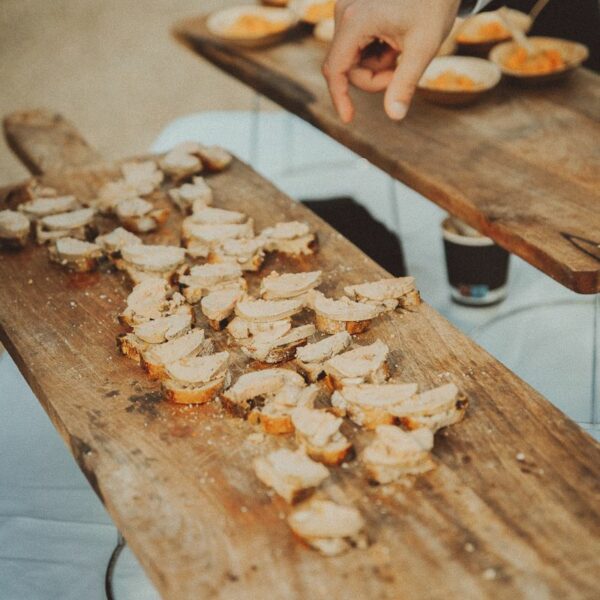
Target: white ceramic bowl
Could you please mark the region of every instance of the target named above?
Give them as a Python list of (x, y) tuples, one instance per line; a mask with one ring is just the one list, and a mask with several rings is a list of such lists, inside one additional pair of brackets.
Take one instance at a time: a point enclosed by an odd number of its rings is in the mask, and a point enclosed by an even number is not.
[(312, 25), (316, 25), (319, 21), (308, 18), (307, 12), (311, 5), (318, 4), (322, 4), (327, 0), (291, 0), (289, 4), (289, 8), (295, 12), (300, 20), (304, 22)]
[[(212, 13), (208, 18), (206, 24), (209, 31), (215, 36), (244, 47), (260, 47), (270, 45), (284, 39), (291, 29), (295, 27), (299, 21), (297, 14), (290, 9), (247, 5), (225, 9)], [(264, 35), (255, 35), (249, 32), (247, 36), (231, 35), (230, 29), (240, 17), (245, 15), (255, 15), (269, 20), (275, 23), (281, 24), (281, 29), (275, 32)]]
[(547, 73), (527, 73), (506, 67), (505, 62), (510, 54), (516, 47), (515, 41), (505, 42), (495, 47), (490, 54), (490, 60), (497, 65), (506, 76), (530, 83), (540, 83), (560, 79), (581, 65), (589, 56), (588, 48), (582, 44), (557, 38), (543, 37), (530, 37), (529, 39), (535, 48), (542, 50), (557, 50), (561, 55), (565, 63), (564, 68)]
[(315, 38), (323, 42), (331, 42), (333, 39), (335, 31), (335, 24), (334, 19), (326, 19), (316, 24), (313, 33)]
[(278, 7), (282, 7), (284, 8), (288, 6), (289, 2), (289, 0), (261, 0), (261, 3), (266, 6)]
[[(498, 66), (491, 62), (480, 58), (459, 56), (447, 56), (434, 58), (424, 73), (418, 85), (418, 91), (421, 96), (435, 103), (449, 105), (465, 105), (475, 102), (497, 85), (501, 78), (501, 72)], [(429, 86), (429, 82), (446, 71), (450, 71), (467, 76), (473, 80), (476, 86), (475, 90), (463, 90), (441, 89)]]
[[(510, 33), (501, 37), (486, 39), (479, 39), (479, 31), (481, 27), (491, 23), (503, 23), (502, 19), (496, 10), (477, 14), (466, 19), (457, 29), (455, 36), (456, 41), (460, 50), (472, 54), (485, 57), (495, 45), (504, 41), (511, 39)], [(511, 9), (506, 9), (507, 18), (519, 29), (527, 34), (532, 24), (531, 18), (526, 13)]]

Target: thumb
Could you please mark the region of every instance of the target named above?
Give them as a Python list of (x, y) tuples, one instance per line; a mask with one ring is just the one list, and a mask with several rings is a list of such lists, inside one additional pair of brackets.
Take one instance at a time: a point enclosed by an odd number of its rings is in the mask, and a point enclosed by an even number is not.
[(406, 37), (403, 50), (400, 56), (398, 65), (386, 90), (384, 101), (385, 112), (392, 120), (400, 120), (405, 117), (419, 81), (429, 63), (435, 55), (435, 50), (428, 44)]

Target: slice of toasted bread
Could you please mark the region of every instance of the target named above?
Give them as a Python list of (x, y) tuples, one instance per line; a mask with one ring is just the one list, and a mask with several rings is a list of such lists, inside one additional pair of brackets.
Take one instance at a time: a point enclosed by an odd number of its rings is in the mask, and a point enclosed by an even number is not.
[(60, 231), (76, 229), (90, 224), (95, 214), (94, 208), (83, 208), (67, 212), (48, 215), (40, 220), (41, 226), (47, 231)]
[(156, 245), (142, 245), (136, 244), (125, 246), (120, 250), (124, 261), (133, 267), (148, 272), (162, 273), (174, 270), (185, 262), (185, 249), (176, 246)]
[(394, 310), (397, 306), (405, 307), (414, 306), (420, 304), (420, 296), (415, 287), (415, 281), (414, 277), (385, 278), (377, 281), (348, 286), (344, 288), (345, 293), (352, 299), (359, 302), (383, 306), (387, 310)]
[(301, 452), (282, 448), (262, 457), (256, 458), (253, 463), (255, 473), (260, 481), (272, 489), (289, 503), (293, 504), (308, 497), (329, 475), (328, 469), (321, 464), (314, 461)]
[(169, 190), (169, 195), (174, 204), (185, 214), (189, 214), (192, 210), (199, 210), (213, 203), (213, 194), (212, 190), (201, 175), (193, 178), (192, 183), (186, 183), (179, 187)]
[(198, 155), (200, 148), (200, 144), (193, 140), (185, 140), (175, 145), (171, 150), (172, 152), (189, 154), (200, 157)]
[(256, 322), (266, 322), (279, 321), (290, 317), (302, 311), (305, 305), (304, 298), (299, 298), (284, 300), (270, 300), (254, 299), (248, 298), (237, 303), (236, 310), (236, 314), (247, 321)]
[(95, 209), (100, 213), (106, 215), (112, 215), (118, 203), (124, 200), (138, 197), (139, 193), (135, 186), (122, 179), (115, 181), (110, 181), (104, 184), (100, 189), (98, 193), (98, 197), (89, 202), (89, 205)]
[(230, 335), (241, 343), (245, 343), (251, 341), (261, 344), (272, 342), (280, 338), (290, 331), (292, 327), (291, 318), (265, 323), (248, 321), (240, 317), (236, 317), (227, 325), (227, 330)]
[(21, 248), (25, 246), (29, 237), (31, 225), (29, 219), (23, 214), (16, 211), (8, 210), (2, 210), (0, 213), (0, 246), (17, 248)]
[(352, 444), (340, 431), (343, 420), (327, 411), (303, 406), (294, 409), (291, 414), (292, 421), (296, 434), (296, 438), (301, 446), (311, 458), (329, 465), (339, 465), (346, 459), (350, 457), (353, 449)]
[(310, 227), (307, 223), (296, 221), (281, 222), (272, 227), (266, 228), (261, 232), (260, 236), (264, 241), (264, 247), (267, 252), (279, 252), (290, 255), (313, 254), (316, 247), (316, 235), (310, 231)]
[(317, 328), (321, 331), (332, 334), (346, 331), (351, 334), (363, 333), (368, 328), (372, 320), (382, 312), (382, 307), (354, 302), (345, 297), (338, 300), (325, 297), (319, 290), (312, 290), (308, 295), (309, 306), (315, 313), (315, 320)]
[(392, 408), (391, 412), (405, 428), (413, 430), (422, 427), (430, 428), (434, 433), (441, 428), (460, 422), (464, 417), (468, 403), (467, 398), (461, 394), (455, 384), (450, 383), (421, 393)]
[(56, 189), (48, 186), (42, 185), (39, 181), (35, 179), (30, 179), (26, 184), (23, 190), (25, 196), (28, 200), (32, 200), (42, 198), (58, 197), (58, 193)]
[(367, 429), (374, 429), (377, 425), (398, 423), (400, 419), (395, 413), (396, 409), (409, 401), (417, 395), (418, 385), (412, 383), (406, 384), (387, 383), (383, 384), (371, 384), (349, 385), (340, 390), (334, 392), (331, 398), (332, 405), (338, 414), (349, 416), (355, 423)]
[(174, 362), (169, 362), (166, 366), (166, 370), (168, 375), (171, 380), (184, 384), (192, 385), (206, 383), (224, 375), (227, 370), (230, 357), (230, 353), (225, 351), (214, 354), (196, 355), (189, 355)]
[(69, 212), (80, 208), (80, 205), (75, 196), (69, 195), (68, 196), (50, 197), (38, 197), (23, 203), (18, 206), (18, 210), (24, 214), (30, 219), (35, 220), (43, 218), (47, 216)]
[(188, 304), (196, 304), (201, 301), (204, 297), (213, 292), (228, 290), (240, 290), (245, 293), (247, 289), (247, 282), (241, 277), (235, 280), (227, 281), (217, 284), (211, 287), (207, 287), (200, 283), (197, 283), (194, 277), (189, 275), (183, 275), (178, 278), (179, 287)]
[(119, 317), (119, 321), (124, 325), (132, 327), (138, 324), (163, 316), (169, 307), (170, 302), (169, 297), (171, 293), (170, 287), (163, 281), (157, 279), (146, 281), (135, 286), (132, 291), (128, 296), (126, 301), (127, 307)]
[(296, 352), (296, 359), (295, 363), (298, 369), (308, 380), (313, 382), (322, 378), (325, 374), (324, 365), (327, 360), (339, 354), (349, 347), (352, 341), (351, 335), (344, 331), (333, 335), (329, 336), (315, 343), (306, 345), (298, 348)]
[(274, 364), (291, 360), (295, 355), (297, 348), (307, 343), (308, 338), (315, 333), (315, 327), (311, 324), (301, 326), (292, 328), (280, 337), (263, 342), (257, 341), (256, 336), (248, 342), (241, 346), (242, 351), (247, 355), (256, 360), (269, 364)]
[(169, 380), (162, 381), (162, 388), (165, 399), (176, 404), (204, 404), (212, 401), (216, 399), (226, 385), (226, 376), (222, 376), (207, 383), (195, 386), (182, 386), (176, 382)]
[(134, 234), (121, 227), (118, 227), (110, 232), (96, 237), (95, 242), (108, 257), (120, 257), (120, 252), (123, 247), (130, 245), (139, 245), (143, 244), (142, 240)]
[(288, 517), (288, 523), (295, 535), (325, 556), (335, 556), (343, 553), (354, 547), (361, 548), (366, 548), (369, 542), (365, 533), (365, 522), (359, 511), (354, 507), (337, 504), (331, 501), (317, 498), (312, 498), (298, 506)]
[(221, 395), (223, 406), (237, 416), (247, 417), (254, 407), (264, 404), (265, 397), (272, 396), (278, 392), (285, 386), (291, 386), (302, 389), (306, 386), (302, 377), (294, 371), (281, 368), (271, 368), (258, 371), (249, 372), (239, 377), (235, 384)]
[(204, 332), (202, 329), (193, 329), (188, 333), (164, 343), (152, 345), (142, 353), (141, 365), (147, 373), (151, 379), (165, 379), (168, 377), (167, 366), (170, 363), (174, 363), (188, 357), (193, 357), (202, 354), (209, 354), (212, 350), (212, 342), (205, 339)]
[(190, 268), (189, 276), (193, 278), (195, 283), (203, 286), (208, 289), (213, 289), (217, 286), (224, 283), (237, 280), (242, 276), (242, 271), (238, 265), (229, 263), (217, 265), (213, 264), (196, 265)]
[(179, 277), (179, 284), (181, 291), (188, 302), (194, 304), (201, 301), (202, 297), (211, 292), (216, 290), (236, 288), (246, 290), (247, 284), (242, 275), (242, 271), (239, 266), (233, 263), (224, 263), (222, 264), (206, 264), (192, 267), (187, 275), (183, 275)]
[(139, 324), (134, 327), (134, 332), (138, 338), (149, 344), (159, 344), (181, 336), (189, 332), (192, 325), (192, 316), (191, 312), (181, 312), (169, 315)]
[(375, 439), (364, 451), (361, 458), (366, 468), (369, 479), (375, 483), (386, 484), (408, 475), (416, 475), (432, 470), (436, 466), (430, 455), (434, 442), (433, 433), (428, 429), (420, 429), (409, 432), (404, 431), (393, 425), (378, 425), (375, 430)]
[(36, 222), (36, 238), (38, 243), (42, 244), (47, 242), (56, 240), (62, 237), (71, 237), (83, 240), (95, 236), (95, 229), (93, 222), (95, 211), (90, 208), (84, 208), (65, 213), (53, 214), (42, 218)]
[(182, 224), (182, 239), (186, 247), (194, 252), (194, 256), (201, 257), (207, 257), (209, 253), (222, 244), (224, 240), (252, 238), (254, 236), (253, 225), (253, 220), (251, 219), (244, 223), (209, 224), (205, 224), (192, 221), (192, 217), (187, 217)]
[(184, 404), (195, 404), (204, 403), (214, 400), (223, 389), (229, 384), (230, 376), (227, 368), (230, 356), (227, 351), (215, 354), (200, 356), (190, 356), (166, 365), (167, 378), (163, 383), (163, 389), (166, 398), (171, 401)]
[(236, 304), (243, 296), (245, 292), (241, 287), (233, 287), (212, 291), (201, 299), (201, 310), (208, 320), (211, 327), (215, 330), (220, 331), (227, 323), (227, 319), (233, 314)]
[(141, 354), (150, 346), (148, 344), (132, 333), (122, 333), (117, 336), (117, 347), (123, 355), (133, 360), (139, 365), (141, 362)]
[(175, 270), (160, 272), (147, 271), (134, 267), (120, 259), (115, 259), (115, 265), (127, 275), (129, 280), (134, 286), (149, 280), (158, 280), (167, 283), (172, 283), (175, 275)]
[(207, 146), (199, 145), (197, 152), (195, 152), (200, 158), (206, 169), (211, 172), (219, 172), (225, 170), (231, 163), (233, 159), (232, 155), (223, 148), (219, 146), (211, 145), (213, 146)]
[(261, 403), (254, 407), (248, 416), (248, 420), (254, 424), (260, 424), (264, 432), (273, 435), (293, 433), (295, 428), (291, 417), (293, 410), (300, 406), (312, 409), (319, 392), (318, 386), (302, 387), (298, 385), (285, 384), (274, 393), (263, 395)]
[(138, 194), (143, 195), (151, 194), (162, 182), (164, 177), (162, 172), (157, 167), (156, 163), (152, 160), (144, 161), (132, 161), (121, 164), (121, 171), (124, 179), (127, 184), (135, 188)]
[(244, 224), (248, 220), (248, 216), (241, 212), (210, 207), (204, 207), (196, 206), (196, 208), (187, 219), (194, 223), (209, 225)]
[(69, 237), (65, 237), (57, 240), (49, 249), (49, 256), (50, 260), (70, 270), (78, 272), (88, 272), (96, 269), (98, 262), (102, 255), (100, 247), (96, 244)]
[(165, 223), (169, 214), (169, 208), (157, 208), (149, 201), (139, 198), (133, 198), (120, 201), (117, 205), (115, 211), (117, 217), (123, 226), (128, 230), (137, 233), (147, 233), (155, 230), (161, 225)]
[(153, 278), (136, 285), (127, 298), (127, 307), (119, 316), (119, 321), (123, 326), (134, 327), (142, 323), (175, 314), (185, 314), (192, 315), (192, 307), (188, 305), (182, 295), (172, 290), (164, 280)]
[(342, 388), (347, 385), (355, 385), (363, 383), (384, 383), (390, 375), (387, 359), (389, 352), (389, 346), (380, 340), (376, 340), (373, 344), (358, 347), (339, 354), (326, 361), (324, 365), (324, 370), (326, 374), (325, 382), (331, 391)]
[(263, 246), (263, 242), (261, 238), (246, 238), (244, 239), (226, 239), (208, 253), (208, 262), (217, 264), (220, 263), (228, 263), (232, 262), (236, 264), (244, 271), (256, 272), (260, 269), (264, 261), (265, 256)]
[(160, 161), (160, 167), (165, 174), (174, 182), (179, 182), (195, 175), (202, 171), (203, 166), (199, 158), (179, 148), (175, 148), (164, 156)]
[(298, 297), (303, 295), (315, 288), (321, 283), (322, 271), (317, 271), (298, 273), (288, 273), (280, 274), (276, 271), (272, 271), (267, 277), (262, 279), (261, 283), (260, 292), (261, 297), (267, 300), (288, 299)]

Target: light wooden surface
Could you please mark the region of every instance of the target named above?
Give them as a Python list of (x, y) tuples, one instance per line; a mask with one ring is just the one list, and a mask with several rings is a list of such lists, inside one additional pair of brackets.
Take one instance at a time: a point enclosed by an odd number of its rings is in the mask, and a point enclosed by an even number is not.
[[(201, 407), (178, 407), (161, 402), (157, 389), (132, 362), (116, 354), (117, 317), (128, 291), (119, 275), (104, 273), (76, 277), (47, 262), (45, 249), (30, 245), (24, 252), (0, 252), (0, 336), (81, 467), (161, 594), (167, 599), (230, 598), (391, 598), (437, 599), (596, 598), (600, 590), (597, 576), (600, 563), (600, 445), (522, 381), (453, 327), (425, 303), (413, 313), (385, 315), (361, 341), (383, 338), (391, 347), (393, 368), (403, 381), (417, 381), (426, 388), (452, 378), (471, 399), (466, 421), (437, 435), (435, 451), (438, 469), (418, 478), (413, 485), (380, 488), (367, 486), (357, 462), (335, 472), (327, 493), (352, 500), (366, 516), (372, 547), (336, 558), (323, 558), (293, 538), (284, 520), (288, 505), (268, 493), (250, 470), (251, 457), (284, 439), (256, 445), (246, 439), (253, 427), (224, 414), (217, 404)], [(327, 274), (324, 290), (329, 293), (341, 292), (343, 285), (384, 275), (383, 270), (302, 205), (295, 203), (242, 163), (236, 160), (229, 172), (210, 177), (218, 206), (244, 211), (256, 218), (258, 229), (281, 219), (299, 218), (310, 222), (321, 238), (321, 253), (304, 263), (281, 265), (291, 269), (322, 268)], [(21, 124), (32, 119), (31, 113), (11, 116), (4, 124), (14, 146), (31, 166), (49, 155), (57, 137), (48, 126), (35, 135)], [(85, 198), (116, 173), (114, 164), (46, 173), (42, 180)], [(177, 241), (177, 218), (155, 240)], [(17, 203), (19, 192), (3, 192), (4, 202)], [(57, 147), (54, 168), (69, 153)]]
[(345, 127), (334, 112), (320, 69), (325, 55), (325, 45), (302, 32), (292, 35), (287, 43), (257, 50), (241, 49), (211, 37), (201, 17), (181, 22), (175, 29), (177, 37), (214, 64), (307, 121), (488, 236), (572, 290), (581, 293), (600, 293), (600, 261), (575, 248), (562, 234), (576, 235), (600, 243), (600, 77), (581, 68), (568, 80), (555, 86), (530, 89), (503, 84), (484, 102), (464, 109), (439, 107), (417, 98), (404, 122), (394, 124), (384, 115), (381, 95), (371, 95), (354, 90), (352, 94), (357, 112), (354, 123)]

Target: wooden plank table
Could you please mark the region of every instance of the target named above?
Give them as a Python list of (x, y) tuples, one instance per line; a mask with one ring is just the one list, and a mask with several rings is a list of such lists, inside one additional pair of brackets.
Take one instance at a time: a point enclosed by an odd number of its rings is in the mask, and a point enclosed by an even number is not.
[(185, 20), (174, 29), (178, 39), (220, 68), (312, 124), (467, 223), (577, 293), (600, 293), (600, 250), (588, 244), (584, 246), (595, 258), (575, 246), (565, 236), (574, 235), (600, 244), (600, 77), (582, 68), (568, 80), (557, 86), (532, 89), (502, 84), (485, 102), (463, 109), (434, 106), (418, 98), (403, 123), (393, 123), (384, 114), (381, 96), (352, 91), (357, 113), (353, 125), (343, 125), (334, 111), (320, 70), (326, 46), (300, 30), (285, 43), (264, 49), (245, 50), (212, 37), (206, 28), (204, 17)]
[[(360, 341), (383, 339), (390, 345), (396, 376), (429, 387), (452, 378), (470, 398), (466, 420), (438, 434), (434, 454), (439, 467), (408, 485), (369, 488), (357, 460), (334, 472), (327, 492), (350, 499), (365, 514), (372, 546), (334, 558), (324, 558), (293, 538), (284, 520), (290, 508), (255, 479), (250, 464), (253, 456), (287, 440), (270, 438), (260, 445), (247, 440), (253, 426), (224, 414), (218, 404), (184, 407), (162, 402), (156, 385), (146, 380), (140, 369), (115, 351), (116, 319), (128, 291), (119, 273), (72, 275), (47, 261), (46, 249), (30, 244), (23, 252), (0, 252), (0, 337), (92, 485), (161, 594), (168, 599), (228, 598), (394, 598), (436, 599), (593, 598), (599, 594), (600, 540), (600, 445), (531, 388), (425, 304), (411, 313), (384, 315)], [(376, 264), (301, 204), (291, 200), (237, 159), (228, 171), (210, 177), (218, 206), (248, 212), (260, 228), (279, 220), (306, 219), (319, 234), (322, 251), (303, 263), (269, 261), (265, 268), (324, 269), (326, 294), (340, 293), (344, 285), (386, 275)], [(92, 198), (102, 183), (118, 174), (116, 164), (97, 164), (98, 157), (67, 121), (49, 113), (15, 113), (4, 122), (10, 144), (32, 170), (43, 173), (40, 181), (84, 198)], [(178, 243), (179, 217), (174, 215), (162, 232), (148, 239)], [(18, 202), (18, 188), (3, 190), (1, 204)], [(365, 441), (355, 434), (354, 441), (360, 448)]]

